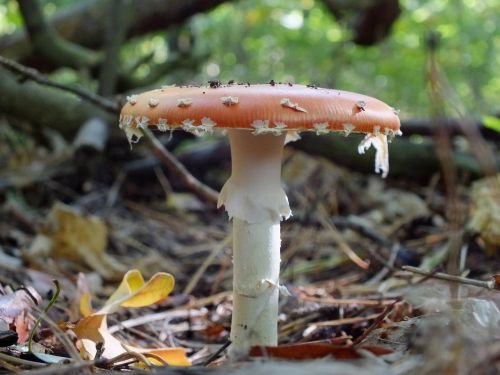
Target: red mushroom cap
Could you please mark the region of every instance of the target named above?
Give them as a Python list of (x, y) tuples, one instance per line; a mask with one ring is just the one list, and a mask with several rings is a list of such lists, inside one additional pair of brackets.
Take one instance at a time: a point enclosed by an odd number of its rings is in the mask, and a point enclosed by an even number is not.
[(121, 111), (120, 126), (131, 130), (138, 127), (155, 125), (162, 130), (179, 128), (196, 133), (202, 134), (215, 128), (230, 129), (244, 129), (253, 130), (256, 134), (269, 133), (279, 134), (283, 131), (315, 131), (318, 135), (332, 131), (372, 133), (393, 136), (399, 133), (400, 123), (396, 110), (383, 102), (371, 97), (350, 92), (299, 85), (279, 84), (268, 84), (248, 85), (233, 84), (229, 85), (166, 87), (127, 97), (128, 101)]

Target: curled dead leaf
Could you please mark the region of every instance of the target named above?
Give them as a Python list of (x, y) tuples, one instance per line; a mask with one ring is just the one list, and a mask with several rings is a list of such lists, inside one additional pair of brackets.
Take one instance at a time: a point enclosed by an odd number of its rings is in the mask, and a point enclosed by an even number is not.
[(357, 347), (336, 345), (320, 343), (302, 343), (298, 344), (295, 344), (279, 346), (269, 346), (263, 347), (259, 346), (255, 346), (251, 348), (250, 356), (255, 357), (264, 357), (294, 360), (307, 360), (325, 358), (331, 357), (342, 360), (358, 359), (362, 357), (358, 350), (361, 349), (368, 351), (375, 355), (383, 355), (393, 353), (390, 349), (374, 346), (359, 346)]
[(104, 278), (108, 280), (116, 280), (125, 270), (118, 260), (112, 258), (105, 252), (108, 241), (108, 230), (104, 221), (97, 217), (89, 215), (83, 215), (75, 209), (61, 203), (55, 203), (51, 209), (42, 231), (37, 234), (30, 247), (23, 255), (29, 263), (37, 263), (41, 259), (52, 258), (57, 260), (71, 262), (74, 268), (84, 264), (97, 272)]
[[(174, 288), (174, 279), (172, 275), (165, 273), (158, 273), (152, 276), (150, 280), (145, 282), (139, 270), (131, 270), (125, 274), (121, 283), (117, 289), (109, 298), (102, 308), (96, 312), (88, 315), (78, 322), (73, 330), (79, 340), (78, 345), (83, 358), (91, 360), (95, 358), (97, 351), (97, 345), (102, 343), (103, 350), (101, 357), (109, 359), (130, 351), (143, 354), (152, 354), (151, 363), (161, 365), (161, 361), (154, 359), (154, 355), (172, 366), (189, 366), (190, 362), (186, 355), (186, 348), (162, 348), (148, 349), (134, 347), (123, 343), (109, 332), (107, 322), (107, 315), (114, 312), (121, 307), (145, 307), (164, 300)], [(84, 307), (82, 312), (89, 313), (87, 296), (83, 294), (80, 306)]]

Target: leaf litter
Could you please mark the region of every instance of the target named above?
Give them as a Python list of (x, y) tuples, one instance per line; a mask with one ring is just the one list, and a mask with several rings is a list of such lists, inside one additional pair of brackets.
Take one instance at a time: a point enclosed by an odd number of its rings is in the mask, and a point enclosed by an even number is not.
[[(39, 187), (24, 176), (18, 191), (7, 196), (0, 210), (0, 255), (23, 262), (0, 263), (0, 333), (8, 336), (5, 346), (0, 346), (0, 366), (7, 370), (34, 368), (64, 361), (82, 371), (104, 370), (133, 371), (160, 365), (183, 366), (205, 364), (233, 374), (253, 372), (296, 373), (395, 374), (490, 374), (499, 369), (499, 296), (497, 291), (432, 279), (435, 266), (447, 266), (450, 228), (446, 218), (446, 203), (441, 192), (430, 185), (422, 187), (349, 172), (321, 159), (288, 149), (283, 174), (295, 216), (283, 225), (282, 259), (283, 281), (292, 295), (280, 299), (279, 347), (253, 348), (249, 362), (227, 363), (223, 349), (227, 347), (231, 313), (231, 252), (225, 215), (183, 193), (168, 191), (153, 177), (148, 177), (151, 188), (126, 176), (115, 198), (109, 196), (110, 181), (92, 176), (94, 188), (86, 190), (71, 168), (55, 169), (49, 177), (56, 183)], [(495, 210), (498, 194), (485, 194), (480, 181), (475, 188), (462, 192), (472, 200), (471, 217), (462, 247), (462, 275), (485, 280), (498, 271)], [(62, 294), (47, 314), (41, 312), (53, 295), (51, 279), (59, 280)], [(27, 340), (37, 318), (43, 317), (34, 337), (35, 357), (26, 355)], [(427, 277), (402, 270), (401, 265), (429, 265)], [(69, 182), (73, 195), (69, 200), (60, 184)], [(28, 192), (51, 198), (42, 200), (25, 199)], [(106, 166), (118, 180), (120, 174), (115, 164)], [(222, 173), (210, 177), (220, 184), (226, 176)], [(72, 345), (78, 356), (67, 348)]]

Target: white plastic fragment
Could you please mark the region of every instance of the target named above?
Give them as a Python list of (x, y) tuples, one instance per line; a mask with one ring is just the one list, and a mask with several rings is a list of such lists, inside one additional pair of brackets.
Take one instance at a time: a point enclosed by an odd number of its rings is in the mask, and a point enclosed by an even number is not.
[(191, 105), (192, 103), (192, 99), (190, 98), (179, 98), (181, 99), (177, 99), (177, 106), (180, 107), (187, 107)]
[(341, 126), (343, 126), (344, 132), (345, 137), (349, 136), (349, 135), (355, 128), (356, 127), (352, 124), (348, 123), (345, 123)]
[(228, 96), (223, 96), (225, 97), (221, 97), (220, 99), (224, 105), (225, 105), (229, 106), (234, 105), (239, 103), (239, 99), (238, 97)]
[(313, 128), (315, 129), (316, 135), (320, 135), (329, 133), (328, 126), (329, 126), (328, 122), (323, 122), (325, 123), (319, 123), (313, 124)]
[(126, 99), (131, 105), (135, 105), (137, 102), (138, 96), (136, 95), (129, 95), (131, 96), (127, 96)]
[(154, 107), (158, 106), (159, 102), (159, 99), (155, 98), (151, 98), (148, 100), (148, 104), (150, 107)]
[(380, 134), (376, 136), (369, 133), (365, 137), (360, 143), (358, 147), (358, 153), (363, 154), (372, 146), (374, 147), (376, 152), (375, 159), (375, 173), (381, 173), (383, 178), (387, 177), (389, 170), (388, 147), (387, 136), (384, 134)]
[(280, 104), (284, 107), (290, 108), (297, 111), (302, 112), (306, 112), (308, 111), (304, 108), (299, 106), (298, 103), (295, 103), (291, 102), (289, 98), (283, 98), (282, 100), (281, 98)]

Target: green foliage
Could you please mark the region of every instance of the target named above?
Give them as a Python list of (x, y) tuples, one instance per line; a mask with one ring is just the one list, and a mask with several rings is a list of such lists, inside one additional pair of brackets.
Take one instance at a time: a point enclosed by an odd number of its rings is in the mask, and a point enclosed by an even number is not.
[(498, 132), (500, 132), (500, 119), (496, 117), (492, 116), (483, 116), (482, 121), (485, 127), (494, 130)]
[(429, 106), (425, 73), (427, 54), (424, 37), (429, 30), (436, 30), (441, 36), (437, 57), (442, 70), (447, 76), (455, 98), (469, 115), (499, 111), (498, 96), (500, 89), (500, 46), (498, 14), (500, 14), (500, 2), (493, 0), (469, 0), (465, 1), (443, 0), (401, 0), (403, 11), (388, 39), (378, 45), (366, 48), (354, 45), (348, 29), (336, 21), (318, 0), (256, 0), (224, 4), (211, 13), (196, 17), (192, 24), (200, 48), (211, 51), (211, 57), (197, 78), (200, 82), (213, 79), (259, 82), (271, 80), (310, 83), (366, 93), (380, 98), (400, 108), (404, 117), (427, 117)]
[[(496, 0), (399, 0), (403, 11), (386, 40), (372, 47), (358, 46), (351, 42), (351, 31), (344, 21), (336, 20), (320, 0), (254, 0), (227, 2), (212, 11), (196, 16), (180, 28), (171, 28), (167, 39), (163, 31), (133, 39), (122, 50), (125, 71), (143, 60), (134, 71), (137, 76), (148, 76), (151, 63), (160, 63), (180, 52), (172, 49), (168, 39), (186, 33), (194, 39), (193, 55), (209, 56), (199, 72), (175, 72), (158, 83), (198, 83), (216, 79), (227, 81), (232, 79), (244, 82), (266, 82), (272, 79), (285, 82), (308, 83), (365, 93), (379, 98), (400, 109), (402, 117), (424, 118), (429, 116), (430, 110), (426, 72), (429, 56), (425, 41), (428, 31), (436, 31), (440, 36), (436, 59), (447, 86), (444, 101), (467, 115), (476, 117), (500, 112), (498, 101), (500, 90), (500, 39), (499, 24), (500, 2)], [(6, 0), (0, 3), (0, 35), (11, 32), (23, 25), (15, 2)], [(76, 0), (44, 1), (44, 10), (48, 15)], [(75, 77), (58, 74), (56, 78), (65, 77), (73, 82)], [(450, 111), (450, 117), (459, 115)]]

